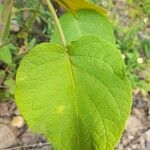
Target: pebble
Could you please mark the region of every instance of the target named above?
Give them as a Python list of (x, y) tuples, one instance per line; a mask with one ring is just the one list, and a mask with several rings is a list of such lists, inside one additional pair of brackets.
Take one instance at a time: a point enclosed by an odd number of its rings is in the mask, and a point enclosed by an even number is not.
[[(45, 147), (41, 147), (40, 150), (51, 150), (53, 149), (49, 146), (43, 146)], [(39, 148), (35, 149), (38, 150), (39, 150)]]
[(16, 144), (16, 137), (12, 130), (8, 127), (9, 126), (3, 125), (1, 123), (0, 128), (0, 149), (4, 149), (8, 147), (12, 146)]
[(15, 127), (20, 128), (24, 126), (24, 120), (21, 116), (17, 116), (15, 117), (14, 117), (11, 123), (11, 125)]
[(140, 140), (141, 149), (143, 150), (147, 149), (145, 147), (145, 139), (143, 135), (142, 135), (139, 140)]
[(146, 149), (141, 149), (141, 145), (137, 144), (133, 144), (132, 146), (131, 144), (131, 150), (144, 150)]
[(150, 142), (150, 128), (149, 130), (145, 132), (145, 138), (147, 142)]
[(38, 143), (38, 142), (40, 138), (40, 136), (34, 133), (30, 132), (25, 132), (22, 136), (21, 140), (23, 141), (24, 145), (29, 145)]
[(138, 130), (141, 130), (143, 126), (140, 120), (135, 117), (136, 116), (131, 115), (128, 120), (126, 126), (126, 131), (129, 133), (135, 134), (135, 133), (140, 131)]
[(124, 150), (124, 148), (123, 144), (119, 144), (117, 148), (117, 150)]
[(133, 112), (138, 119), (142, 120), (143, 118), (142, 112), (138, 109), (137, 108), (133, 108)]
[(150, 142), (147, 142), (146, 145), (146, 150), (150, 150)]
[(143, 108), (147, 105), (146, 101), (145, 101), (142, 99), (138, 99), (134, 101), (134, 103), (135, 107), (140, 108), (138, 109)]
[(129, 135), (128, 138), (130, 141), (134, 139), (134, 136), (133, 135)]
[(7, 117), (0, 117), (0, 122), (4, 124), (10, 124), (11, 122), (11, 118)]
[(126, 145), (130, 142), (129, 141), (127, 138), (123, 138), (122, 140), (122, 144), (125, 145)]
[(17, 109), (15, 110), (14, 111), (14, 115), (19, 116), (20, 114), (19, 110)]
[(2, 116), (7, 115), (8, 117), (8, 107), (7, 103), (0, 103), (0, 116)]

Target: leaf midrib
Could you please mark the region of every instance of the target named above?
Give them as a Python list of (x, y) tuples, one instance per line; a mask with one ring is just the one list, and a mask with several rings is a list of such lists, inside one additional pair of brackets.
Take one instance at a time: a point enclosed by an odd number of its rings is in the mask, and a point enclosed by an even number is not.
[(77, 132), (77, 137), (78, 135), (77, 140), (77, 150), (79, 150), (79, 143), (80, 145), (79, 138), (80, 140), (79, 133), (79, 117), (78, 106), (76, 94), (76, 85), (73, 73), (73, 69), (71, 63), (70, 57), (68, 53), (66, 53), (66, 55), (67, 57), (70, 70), (71, 77), (73, 89), (74, 97), (74, 102), (76, 114), (76, 118), (77, 124), (76, 122)]

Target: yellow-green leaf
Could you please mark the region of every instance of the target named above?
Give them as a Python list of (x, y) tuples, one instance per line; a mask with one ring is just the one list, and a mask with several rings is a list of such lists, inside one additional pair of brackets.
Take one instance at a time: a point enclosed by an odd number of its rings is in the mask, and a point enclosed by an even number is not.
[(98, 37), (92, 36), (85, 36), (67, 46), (67, 52), (61, 45), (55, 44), (44, 43), (37, 46), (28, 53), (24, 58), (18, 70), (16, 81), (16, 93), (15, 95), (18, 108), (32, 130), (45, 135), (49, 142), (53, 144), (54, 150), (114, 150), (114, 148), (121, 135), (125, 125), (126, 120), (130, 112), (131, 104), (131, 87), (128, 79), (125, 73), (123, 63), (120, 52), (112, 45)]
[[(114, 45), (115, 45), (115, 39), (111, 23), (109, 21), (107, 18), (92, 10), (80, 10), (76, 12), (76, 17), (70, 13), (68, 12), (64, 13), (59, 19), (61, 26), (63, 30), (66, 41), (68, 45), (73, 41), (75, 41), (79, 39), (80, 37), (88, 35), (93, 35), (99, 37), (108, 42)], [(54, 43), (61, 43), (61, 42), (58, 31), (56, 30), (55, 29), (54, 33), (51, 38), (51, 42)]]
[(87, 9), (94, 10), (101, 14), (106, 16), (107, 12), (105, 8), (104, 10), (104, 8), (91, 3), (85, 0), (56, 0), (57, 3), (66, 9), (70, 11), (71, 11), (74, 15), (76, 11), (80, 9)]

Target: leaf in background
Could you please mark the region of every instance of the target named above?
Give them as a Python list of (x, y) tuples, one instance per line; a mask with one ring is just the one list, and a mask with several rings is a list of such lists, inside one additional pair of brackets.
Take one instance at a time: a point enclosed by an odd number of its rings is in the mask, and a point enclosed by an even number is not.
[(4, 70), (0, 70), (0, 85), (1, 85), (6, 75), (6, 72)]
[(11, 65), (12, 63), (12, 56), (10, 50), (7, 46), (2, 46), (4, 47), (0, 47), (0, 61), (1, 61), (7, 64), (7, 65)]
[[(112, 44), (115, 44), (115, 38), (113, 32), (112, 26), (106, 17), (105, 17), (94, 11), (90, 10), (80, 10), (76, 12), (76, 17), (75, 17), (70, 13), (66, 13), (62, 16), (59, 19), (65, 36), (67, 43), (70, 44), (71, 42), (76, 40), (83, 36), (88, 35), (94, 35), (99, 37), (108, 42)], [(57, 30), (56, 29), (54, 33), (52, 36), (51, 42), (56, 43), (61, 43), (59, 36), (59, 34)]]
[(15, 80), (11, 79), (6, 79), (8, 80), (5, 80), (4, 84), (7, 88), (7, 92), (8, 96), (14, 96), (15, 92)]
[(0, 16), (0, 45), (2, 45), (5, 41), (6, 43), (7, 37), (8, 39), (9, 30), (10, 20), (11, 12), (13, 1), (11, 0), (4, 0), (4, 7), (3, 11)]
[(1, 15), (3, 8), (3, 6), (0, 2), (0, 13)]
[(136, 84), (136, 86), (141, 88), (142, 89), (147, 92), (150, 92), (150, 83), (145, 82), (147, 81), (139, 80)]
[(142, 39), (144, 40), (140, 40), (140, 44), (147, 58), (150, 58), (150, 40), (148, 39)]
[(150, 14), (150, 1), (149, 0), (145, 0), (143, 4), (143, 8), (146, 14), (147, 13), (149, 16)]
[(81, 150), (113, 150), (115, 145), (120, 137), (124, 128), (126, 120), (130, 112), (131, 104), (131, 86), (125, 74), (122, 60), (120, 52), (116, 48), (105, 41), (104, 40), (94, 36), (86, 36), (74, 42), (68, 47), (68, 51), (58, 44), (52, 44), (46, 43), (38, 45), (25, 56), (22, 61), (17, 74), (16, 85), (16, 102), (22, 115), (23, 115), (30, 128), (39, 133), (43, 133), (54, 146), (54, 149), (59, 150), (74, 150), (72, 149)]
[(56, 0), (57, 3), (66, 9), (70, 11), (71, 11), (74, 15), (76, 11), (80, 9), (87, 9), (94, 10), (101, 14), (102, 15), (106, 16), (107, 14), (106, 8), (105, 10), (104, 8), (91, 3), (85, 0)]

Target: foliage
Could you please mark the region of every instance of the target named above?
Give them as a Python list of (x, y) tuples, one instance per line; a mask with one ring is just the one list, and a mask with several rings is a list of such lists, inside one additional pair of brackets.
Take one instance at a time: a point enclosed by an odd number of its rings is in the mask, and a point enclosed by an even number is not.
[[(64, 94), (63, 91), (56, 88), (52, 88), (52, 86), (57, 86), (53, 80), (50, 82), (51, 78), (47, 81), (49, 71), (49, 64), (44, 63), (48, 58), (41, 52), (39, 57), (35, 56), (30, 65), (28, 63), (32, 60), (28, 60), (31, 55), (40, 48), (41, 48), (44, 53), (51, 53), (45, 48), (43, 48), (45, 44), (32, 48), (36, 45), (43, 42), (48, 42), (52, 38), (52, 43), (59, 43), (58, 32), (54, 31), (54, 23), (50, 14), (45, 7), (42, 5), (41, 0), (23, 1), (16, 0), (12, 9), (11, 20), (11, 34), (6, 36), (7, 38), (4, 43), (4, 47), (6, 46), (10, 53), (6, 55), (1, 56), (0, 71), (0, 98), (3, 99), (14, 96), (16, 70), (22, 59), (23, 58), (20, 68), (28, 68), (26, 71), (35, 67), (35, 71), (27, 73), (35, 73), (36, 81), (32, 80), (24, 86), (31, 87), (31, 83), (35, 83), (33, 87), (37, 87), (39, 83), (43, 83), (45, 79), (46, 86), (51, 87), (56, 96), (61, 98), (52, 101), (52, 104), (56, 103), (63, 104), (55, 107), (46, 104), (50, 104), (48, 97), (43, 97), (44, 93), (51, 94), (45, 90), (37, 92), (36, 98), (33, 99), (33, 103), (25, 104), (25, 101), (21, 103), (22, 95), (25, 100), (28, 96), (27, 93), (32, 96), (34, 89), (30, 89), (24, 96), (22, 92), (18, 92), (18, 105), (21, 109), (22, 113), (27, 119), (29, 125), (39, 132), (43, 132), (47, 137), (52, 139), (56, 147), (58, 144), (54, 142), (62, 140), (57, 138), (61, 135), (63, 131), (67, 133), (63, 136), (67, 136), (64, 141), (64, 143), (69, 135), (68, 131), (60, 130), (60, 125), (66, 129), (65, 121), (70, 123), (71, 119), (73, 128), (77, 120), (73, 120), (74, 118), (69, 117), (64, 120), (60, 120), (64, 117), (61, 113), (67, 108), (61, 106), (67, 103), (68, 98), (65, 99), (59, 95)], [(124, 17), (129, 19), (125, 21), (129, 24), (126, 26), (118, 16), (119, 12), (115, 9), (119, 6), (116, 5), (117, 1), (89, 0), (99, 5), (104, 3), (109, 5), (107, 5), (112, 18), (112, 22), (115, 33), (117, 48), (121, 50), (123, 58), (125, 62), (125, 69), (133, 87), (143, 89), (147, 92), (150, 91), (150, 64), (149, 60), (150, 56), (150, 50), (149, 33), (147, 29), (149, 25), (149, 1), (145, 0), (137, 1), (139, 0), (128, 0), (128, 16)], [(106, 97), (111, 99), (102, 105), (97, 103), (95, 109), (92, 104), (101, 93), (104, 94), (102, 90), (97, 91), (97, 89), (101, 87), (99, 81), (94, 81), (84, 71), (83, 76), (83, 81), (88, 84), (85, 88), (89, 91), (92, 101), (89, 100), (89, 96), (87, 96), (87, 102), (80, 105), (79, 110), (80, 112), (84, 105), (83, 114), (89, 119), (85, 120), (87, 129), (91, 129), (92, 138), (96, 140), (95, 142), (99, 145), (98, 141), (102, 140), (104, 143), (100, 146), (105, 147), (105, 144), (111, 150), (109, 140), (106, 144), (106, 135), (99, 138), (95, 133), (99, 133), (101, 128), (101, 134), (104, 132), (104, 128), (109, 130), (108, 137), (114, 145), (121, 134), (127, 113), (121, 114), (125, 116), (122, 117), (123, 121), (122, 125), (113, 118), (115, 118), (114, 114), (119, 117), (117, 109), (110, 96)], [(100, 34), (100, 44), (105, 39), (107, 46), (114, 47), (107, 42), (115, 41), (110, 24), (106, 27), (107, 19), (93, 11), (92, 18), (91, 16), (88, 22), (87, 15), (82, 11), (77, 11), (75, 15), (73, 10), (73, 16), (70, 12), (62, 14), (64, 10), (54, 3), (57, 13), (60, 17), (60, 21), (65, 34), (71, 30), (75, 33), (78, 31), (74, 29), (74, 23), (79, 23), (77, 28), (85, 32), (81, 35), (71, 33), (71, 34), (65, 36), (68, 42), (68, 45), (72, 45), (67, 47), (68, 49), (73, 48), (73, 45), (85, 46), (78, 41), (92, 37), (87, 34), (91, 33), (97, 36)], [(85, 23), (85, 27), (94, 22), (94, 28), (97, 29), (98, 23), (96, 25), (96, 18), (106, 23), (106, 25), (99, 23), (105, 32), (103, 34), (101, 29), (91, 32), (89, 28), (87, 33), (79, 24), (80, 22)], [(93, 58), (85, 59), (89, 65), (87, 69), (96, 76), (96, 73), (101, 74), (102, 69), (96, 72), (99, 65), (91, 67), (94, 64), (99, 64), (99, 61), (94, 59), (95, 56)], [(96, 109), (97, 107), (103, 115), (109, 115), (104, 119), (104, 127), (96, 128), (98, 123), (92, 120), (99, 115)], [(69, 105), (67, 105), (68, 115), (72, 113), (75, 118), (76, 116), (74, 106), (72, 101), (69, 101)], [(59, 50), (61, 46), (53, 44), (46, 44), (52, 51), (54, 46)], [(96, 98), (94, 99), (90, 92), (93, 91), (94, 85), (98, 82), (98, 85), (95, 89), (94, 93)], [(127, 109), (126, 103), (125, 105), (123, 100), (122, 108), (119, 104), (119, 110)], [(105, 80), (109, 75), (111, 70), (110, 66), (106, 68), (108, 72), (105, 76)], [(39, 65), (38, 61), (42, 63), (45, 70), (41, 72)], [(73, 59), (76, 64), (78, 59), (81, 65), (85, 62), (78, 58)], [(109, 63), (113, 60), (112, 65), (118, 62), (112, 56)], [(92, 105), (88, 110), (85, 110), (88, 103)], [(114, 105), (110, 109), (106, 114), (106, 108), (108, 109), (110, 105)], [(54, 117), (50, 119), (56, 119), (50, 122), (46, 117)], [(48, 126), (52, 125), (56, 127), (56, 123), (58, 128), (48, 128)], [(80, 15), (84, 14), (85, 20), (80, 19)], [(91, 38), (90, 41), (97, 40), (96, 36)], [(26, 107), (22, 105), (28, 105), (30, 110), (26, 111)], [(70, 142), (70, 145), (74, 144), (76, 148), (75, 140)], [(85, 135), (84, 142), (89, 136), (89, 134)], [(87, 45), (83, 50), (84, 54), (88, 47)], [(3, 5), (0, 4), (0, 12), (2, 11)], [(51, 133), (52, 137), (48, 137), (47, 132)], [(19, 28), (17, 31), (13, 29), (14, 26)], [(65, 74), (61, 73), (60, 77), (63, 78)], [(8, 57), (11, 59), (11, 63), (8, 63)], [(60, 113), (60, 116), (56, 116), (56, 112)], [(73, 111), (69, 111), (69, 106), (71, 107)], [(91, 116), (92, 110), (95, 117)], [(75, 138), (77, 133), (70, 138)], [(115, 86), (116, 82), (112, 82), (113, 86)], [(43, 113), (43, 117), (39, 117), (41, 113)], [(42, 62), (41, 56), (45, 58)], [(86, 132), (82, 125), (83, 132)], [(109, 28), (109, 33), (105, 31)], [(79, 52), (75, 48), (74, 52)], [(27, 64), (22, 65), (27, 60)], [(109, 77), (104, 83), (109, 81)], [(21, 90), (21, 86), (18, 86), (19, 90)], [(119, 94), (122, 92), (116, 90)], [(116, 137), (111, 134), (115, 133)], [(70, 43), (75, 40), (77, 42)], [(71, 56), (69, 52), (67, 56)], [(120, 70), (119, 68), (115, 68), (116, 70)], [(111, 86), (111, 82), (107, 85)], [(51, 96), (55, 99), (55, 96), (49, 95)], [(36, 114), (32, 114), (33, 110)], [(57, 119), (57, 117), (59, 122), (57, 125)], [(119, 124), (119, 128), (115, 126)], [(65, 24), (67, 21), (68, 27)], [(82, 66), (87, 68), (87, 65)], [(45, 123), (46, 127), (41, 122)], [(36, 127), (35, 123), (39, 124)], [(124, 13), (126, 11), (121, 9)], [(52, 56), (56, 59), (54, 54)], [(82, 96), (85, 94), (81, 92)], [(34, 120), (30, 121), (32, 117)], [(120, 63), (121, 59), (119, 55)], [(64, 69), (62, 66), (62, 72)], [(95, 70), (94, 67), (98, 67)], [(88, 146), (91, 143), (87, 143)], [(89, 49), (94, 49), (93, 47)], [(70, 63), (72, 67), (74, 66)], [(93, 131), (98, 130), (97, 132)]]
[[(28, 1), (24, 2), (20, 1), (15, 1), (15, 2), (12, 8), (11, 15), (11, 23), (9, 27), (9, 23), (6, 29), (7, 31), (11, 31), (11, 34), (7, 33), (4, 39), (3, 40), (3, 44), (0, 48), (0, 100), (7, 100), (12, 97), (14, 97), (14, 93), (12, 89), (14, 89), (15, 83), (16, 70), (18, 66), (20, 61), (29, 50), (29, 49), (33, 48), (36, 44), (45, 41), (49, 41), (50, 37), (45, 34), (51, 34), (53, 30), (53, 23), (51, 19), (51, 17), (48, 11), (44, 9), (40, 2), (40, 7), (37, 14), (36, 10), (37, 6), (37, 1)], [(8, 10), (8, 8), (3, 11), (4, 5), (0, 4), (0, 12), (1, 16), (7, 16), (10, 12), (5, 10)], [(9, 18), (5, 17), (5, 21), (9, 22)], [(0, 32), (1, 32), (5, 31), (1, 29)], [(31, 27), (29, 29), (29, 22)], [(6, 84), (9, 82), (11, 84)], [(4, 1), (7, 2), (9, 1)], [(9, 6), (8, 4), (7, 7)]]
[(71, 11), (74, 15), (77, 10), (86, 9), (94, 10), (101, 14), (102, 15), (106, 15), (107, 12), (106, 11), (104, 8), (99, 6), (99, 8), (96, 4), (95, 6), (94, 4), (89, 2), (85, 0), (69, 0), (71, 1), (65, 0), (57, 0), (55, 1), (66, 9), (70, 11)]
[(113, 150), (113, 149), (121, 134), (130, 111), (131, 101), (131, 86), (125, 74), (120, 52), (113, 46), (112, 46), (107, 42), (100, 38), (92, 36), (85, 36), (76, 41), (71, 43), (67, 48), (67, 52), (64, 48), (56, 44), (41, 44), (30, 51), (30, 52), (22, 61), (17, 74), (16, 102), (22, 114), (26, 119), (30, 127), (35, 131), (44, 134), (54, 145), (54, 149), (62, 149), (71, 150), (75, 147), (79, 150), (88, 149), (86, 150), (105, 149)]
[[(125, 73), (120, 51), (116, 49), (114, 37), (111, 26), (107, 19), (99, 13), (93, 12), (93, 5), (83, 5), (81, 9), (86, 9), (77, 12), (74, 16), (70, 14), (65, 15), (60, 24), (54, 11), (49, 1), (45, 1), (53, 16), (59, 32), (55, 32), (53, 42), (57, 44), (41, 44), (32, 49), (23, 59), (18, 69), (16, 81), (16, 90), (15, 95), (17, 104), (22, 114), (26, 120), (30, 128), (39, 133), (43, 133), (54, 146), (54, 149), (65, 149), (72, 150), (76, 145), (76, 149), (80, 150), (87, 149), (91, 150), (102, 149), (114, 149), (115, 145), (121, 136), (127, 118), (130, 112), (131, 104), (131, 85)], [(62, 1), (73, 11), (76, 4), (74, 1)], [(59, 39), (60, 35), (63, 42), (66, 42), (64, 37), (67, 37), (67, 47), (64, 43), (60, 44)], [(84, 27), (91, 20), (92, 22), (89, 27)], [(99, 24), (102, 27), (98, 30), (95, 30)], [(87, 6), (90, 6), (91, 11), (87, 10)], [(73, 29), (76, 34), (72, 34), (71, 29)], [(63, 34), (62, 36), (61, 25), (63, 28)], [(45, 116), (43, 120), (43, 115)]]
[(7, 64), (7, 65), (11, 65), (12, 63), (12, 58), (11, 53), (8, 47), (6, 46), (2, 46), (4, 47), (0, 48), (0, 60)]
[(1, 14), (0, 19), (0, 47), (7, 39), (7, 38), (9, 31), (10, 18), (11, 16), (10, 17), (11, 13), (12, 5), (12, 0), (5, 0), (4, 3), (4, 8)]
[(7, 76), (11, 76), (11, 74), (7, 75), (7, 72), (9, 67), (11, 71), (12, 65), (12, 57), (9, 46), (4, 43), (8, 41), (9, 29), (11, 17), (12, 1), (13, 0), (7, 0), (5, 1), (4, 2), (4, 6), (0, 4), (0, 63), (1, 61), (2, 65), (0, 65), (0, 97), (1, 99), (5, 99), (7, 97), (14, 95), (14, 91), (12, 91), (12, 87), (16, 86), (15, 85), (13, 80), (13, 84), (9, 84), (11, 79)]
[[(122, 52), (123, 60), (124, 58), (126, 70), (132, 84), (133, 88), (139, 88), (147, 92), (150, 91), (150, 83), (146, 81), (146, 78), (141, 77), (143, 72), (147, 71), (149, 63), (150, 45), (150, 38), (148, 29), (149, 23), (149, 14), (144, 11), (144, 6), (147, 1), (145, 0), (140, 1), (134, 0), (129, 0), (127, 5), (128, 11), (128, 16), (124, 16), (124, 18), (122, 18), (126, 20), (127, 25), (120, 20), (119, 21), (118, 16), (112, 14), (111, 16), (113, 20), (113, 24), (115, 32), (116, 40), (118, 47)], [(114, 8), (115, 9), (116, 5), (111, 5), (113, 6), (109, 8), (111, 12)], [(127, 9), (124, 5), (124, 9)], [(127, 19), (125, 18), (130, 17)]]
[(150, 15), (150, 1), (149, 0), (145, 0), (143, 5), (143, 9), (145, 12), (146, 13), (149, 15)]
[(136, 0), (128, 0), (129, 4), (134, 8), (138, 10), (143, 13), (143, 12), (149, 15), (150, 15), (150, 1), (148, 0), (140, 0), (142, 1)]
[[(74, 41), (80, 38), (81, 37), (89, 34), (98, 36), (109, 42), (114, 45), (115, 43), (115, 38), (114, 36), (112, 27), (107, 18), (102, 15), (101, 15), (96, 12), (89, 10), (81, 10), (76, 13), (76, 17), (75, 17), (70, 13), (66, 13), (60, 17), (60, 22), (65, 35), (66, 40), (69, 45), (72, 42), (70, 41)], [(56, 43), (60, 43), (59, 35), (57, 29), (52, 36), (51, 41), (52, 42)], [(72, 32), (73, 31), (75, 32)]]

